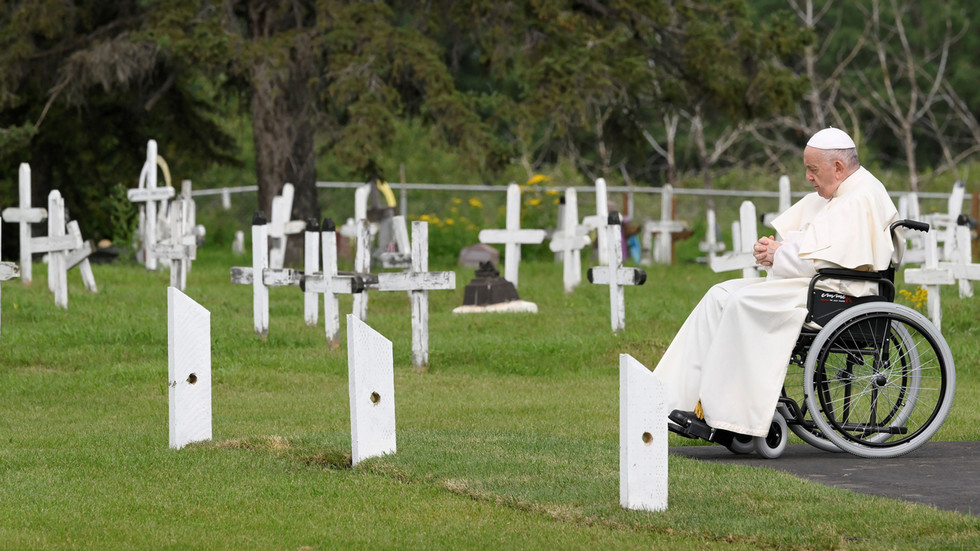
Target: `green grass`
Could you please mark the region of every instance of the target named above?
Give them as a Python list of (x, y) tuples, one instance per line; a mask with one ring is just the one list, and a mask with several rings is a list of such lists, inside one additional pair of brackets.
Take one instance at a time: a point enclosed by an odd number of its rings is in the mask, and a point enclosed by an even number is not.
[[(150, 273), (132, 263), (94, 267), (100, 293), (89, 295), (73, 272), (68, 312), (55, 308), (41, 264), (29, 289), (16, 280), (3, 283), (0, 357), (0, 549), (134, 549), (521, 548), (928, 549), (971, 548), (980, 537), (980, 518), (839, 490), (776, 471), (670, 457), (670, 507), (658, 514), (622, 510), (619, 504), (618, 441), (618, 354), (629, 353), (652, 368), (688, 312), (710, 284), (726, 277), (692, 263), (649, 268), (646, 286), (627, 289), (627, 330), (615, 336), (609, 329), (607, 288), (584, 284), (567, 296), (562, 290), (560, 264), (522, 263), (520, 296), (539, 304), (540, 314), (452, 316), (473, 271), (458, 270), (456, 292), (430, 292), (430, 367), (422, 372), (411, 367), (410, 306), (404, 293), (371, 293), (368, 323), (394, 343), (398, 452), (351, 468), (346, 343), (330, 351), (320, 328), (305, 327), (298, 289), (272, 289), (271, 330), (265, 341), (252, 333), (251, 289), (230, 284), (228, 266), (248, 264), (247, 258), (204, 247), (190, 275), (187, 294), (211, 311), (214, 439), (179, 451), (168, 450), (166, 273)], [(980, 434), (977, 334), (978, 299), (959, 299), (953, 286), (943, 292), (945, 334), (957, 361), (957, 402), (938, 440), (977, 440)], [(342, 311), (350, 312), (350, 298), (343, 298)], [(671, 435), (671, 445), (690, 443)]]

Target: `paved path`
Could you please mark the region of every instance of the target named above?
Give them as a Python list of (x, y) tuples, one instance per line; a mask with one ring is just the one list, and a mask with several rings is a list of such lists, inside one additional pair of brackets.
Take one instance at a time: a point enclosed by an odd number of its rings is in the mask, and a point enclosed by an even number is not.
[(916, 502), (980, 517), (980, 442), (929, 442), (911, 454), (891, 459), (864, 459), (845, 453), (827, 453), (805, 444), (790, 445), (780, 458), (771, 461), (755, 455), (735, 455), (720, 445), (670, 447), (670, 453), (706, 461), (764, 467), (785, 471), (814, 481), (858, 492)]

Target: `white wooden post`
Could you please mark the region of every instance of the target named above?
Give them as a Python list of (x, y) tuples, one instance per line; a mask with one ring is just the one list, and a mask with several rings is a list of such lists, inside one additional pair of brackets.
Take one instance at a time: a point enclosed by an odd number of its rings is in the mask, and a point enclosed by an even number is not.
[(19, 223), (20, 253), (20, 269), (22, 282), (26, 285), (30, 285), (32, 281), (32, 235), (30, 224), (43, 222), (48, 215), (44, 208), (31, 208), (31, 173), (30, 166), (26, 163), (21, 163), (19, 167), (19, 206), (15, 208), (7, 208), (2, 211), (2, 216), (9, 222)]
[(300, 287), (307, 295), (316, 298), (316, 293), (324, 293), (325, 334), (328, 344), (333, 348), (337, 348), (339, 344), (339, 303), (338, 294), (362, 293), (364, 286), (362, 278), (356, 274), (338, 275), (337, 259), (336, 232), (334, 221), (327, 217), (323, 222), (319, 240), (322, 244), (323, 264), (322, 272), (318, 273), (309, 272), (304, 274)]
[(412, 262), (411, 271), (402, 273), (378, 273), (378, 290), (383, 291), (410, 291), (412, 306), (412, 358), (414, 367), (423, 367), (428, 365), (428, 291), (455, 289), (455, 271), (429, 272), (427, 259), (428, 251), (428, 222), (416, 221), (412, 223)]
[(620, 354), (620, 501), (623, 508), (636, 510), (659, 511), (666, 510), (668, 505), (668, 462), (666, 393), (662, 382), (648, 369), (628, 354)]
[(791, 206), (791, 196), (790, 181), (788, 176), (781, 175), (778, 182), (779, 188), (779, 200), (777, 213), (767, 213), (763, 215), (763, 226), (772, 227), (772, 221)]
[(608, 223), (603, 230), (607, 236), (605, 241), (608, 245), (607, 257), (608, 265), (590, 268), (587, 273), (589, 282), (595, 284), (609, 284), (610, 296), (610, 318), (613, 332), (622, 331), (625, 327), (625, 300), (624, 285), (642, 285), (646, 280), (646, 273), (642, 269), (634, 268), (626, 268), (622, 267), (623, 257), (621, 242), (622, 230), (618, 212), (613, 212), (608, 215)]
[(270, 239), (269, 250), (269, 267), (273, 269), (283, 269), (285, 253), (288, 236), (297, 234), (304, 231), (306, 227), (306, 222), (299, 220), (290, 220), (295, 191), (292, 183), (285, 183), (280, 195), (273, 198), (271, 215), (268, 226), (268, 234)]
[[(304, 276), (312, 274), (320, 271), (320, 252), (319, 248), (320, 234), (319, 222), (315, 219), (310, 219), (307, 223), (306, 230), (304, 236)], [(316, 293), (306, 292), (304, 288), (304, 315), (305, 321), (308, 326), (315, 327), (318, 322), (318, 312), (319, 314), (318, 298)]]
[(922, 285), (927, 291), (927, 314), (937, 329), (941, 329), (941, 308), (940, 301), (941, 285), (953, 284), (955, 280), (951, 271), (939, 268), (938, 235), (936, 231), (929, 231), (925, 237), (925, 258), (924, 265), (919, 269), (905, 269), (904, 274), (905, 283)]
[(173, 188), (169, 186), (157, 190), (157, 169), (158, 155), (157, 142), (151, 139), (147, 141), (146, 158), (140, 176), (138, 189), (131, 189), (126, 193), (130, 201), (145, 203), (140, 209), (142, 223), (141, 228), (142, 247), (144, 252), (144, 264), (149, 271), (157, 269), (157, 263), (152, 251), (152, 246), (156, 244), (158, 239), (157, 225), (158, 221), (157, 201), (163, 202), (173, 197), (175, 193)]
[(66, 227), (68, 235), (72, 236), (77, 242), (82, 242), (82, 246), (68, 251), (65, 256), (66, 272), (78, 265), (85, 288), (93, 293), (98, 291), (97, 284), (88, 257), (94, 252), (95, 248), (91, 240), (87, 241), (83, 241), (79, 226), (77, 221), (73, 220), (67, 223)]
[[(970, 265), (972, 262), (972, 251), (971, 234), (969, 226), (965, 224), (961, 224), (956, 227), (955, 237), (954, 258), (951, 259), (951, 263), (962, 265)], [(966, 277), (958, 278), (959, 294), (960, 298), (968, 298), (973, 297), (973, 280)]]
[(192, 442), (210, 440), (212, 436), (212, 401), (210, 312), (175, 288), (168, 287), (168, 363), (169, 395), (169, 448), (179, 449)]
[(166, 243), (158, 243), (151, 247), (154, 257), (159, 260), (170, 260), (170, 285), (182, 291), (186, 289), (186, 283), (191, 261), (196, 257), (196, 237), (190, 229), (191, 225), (192, 202), (183, 196), (169, 204), (170, 213), (169, 220), (170, 228)]
[(725, 244), (717, 239), (718, 232), (715, 212), (713, 208), (708, 208), (706, 213), (707, 225), (705, 240), (699, 243), (699, 251), (707, 253), (705, 260), (710, 267), (713, 264), (718, 253), (724, 252), (725, 248)]
[(244, 232), (240, 230), (234, 232), (234, 237), (232, 245), (232, 252), (236, 254), (244, 253)]
[[(9, 262), (0, 261), (0, 282), (9, 280), (16, 277), (19, 277), (20, 273), (16, 264)], [(3, 220), (0, 216), (0, 244), (2, 244), (2, 226)], [(2, 304), (1, 300), (0, 304)]]
[(556, 232), (549, 244), (549, 248), (554, 252), (561, 252), (563, 261), (563, 280), (565, 293), (571, 292), (581, 281), (581, 250), (589, 245), (591, 241), (588, 235), (579, 234), (577, 200), (576, 189), (568, 188), (565, 195), (565, 205), (563, 226), (561, 232)]
[(517, 288), (522, 244), (538, 244), (543, 242), (547, 233), (543, 230), (520, 228), (520, 215), (521, 203), (519, 186), (515, 183), (510, 183), (507, 190), (506, 223), (506, 230), (488, 229), (480, 231), (478, 238), (484, 244), (505, 244), (504, 275), (505, 279), (509, 281)]
[(348, 347), (349, 390), (351, 422), (352, 464), (356, 466), (360, 462), (368, 458), (396, 452), (395, 413), (392, 343), (354, 315), (350, 313), (347, 317)]
[(229, 190), (227, 188), (223, 188), (221, 194), (221, 205), (223, 210), (231, 210), (231, 198)]

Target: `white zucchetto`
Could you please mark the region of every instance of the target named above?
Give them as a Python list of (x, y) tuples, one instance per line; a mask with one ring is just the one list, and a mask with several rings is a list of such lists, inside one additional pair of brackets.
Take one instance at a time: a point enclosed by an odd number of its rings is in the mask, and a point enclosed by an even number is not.
[(807, 146), (823, 150), (849, 149), (856, 148), (856, 145), (849, 135), (842, 130), (831, 127), (819, 131), (813, 135), (807, 143)]

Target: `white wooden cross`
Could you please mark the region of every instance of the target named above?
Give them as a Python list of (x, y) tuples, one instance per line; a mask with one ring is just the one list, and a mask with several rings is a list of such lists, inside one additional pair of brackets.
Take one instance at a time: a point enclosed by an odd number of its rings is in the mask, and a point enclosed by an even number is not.
[[(15, 263), (0, 261), (0, 282), (9, 280), (20, 276), (18, 267)], [(2, 234), (2, 223), (3, 221), (2, 216), (0, 216), (0, 234)], [(2, 235), (0, 235), (0, 244), (2, 244)]]
[(298, 234), (304, 231), (306, 227), (306, 222), (301, 220), (290, 220), (295, 191), (292, 183), (285, 183), (280, 195), (273, 198), (271, 209), (271, 218), (268, 225), (268, 235), (270, 239), (269, 252), (269, 266), (274, 269), (283, 269), (285, 253), (288, 236)]
[(193, 226), (193, 202), (183, 196), (170, 204), (170, 227), (168, 243), (158, 243), (152, 246), (152, 253), (155, 258), (170, 261), (170, 285), (184, 292), (191, 262), (196, 258), (196, 236), (190, 230)]
[(733, 249), (731, 253), (715, 256), (712, 260), (710, 266), (713, 271), (717, 273), (741, 269), (744, 277), (757, 277), (760, 271), (753, 254), (753, 247), (758, 238), (757, 233), (756, 212), (754, 204), (749, 201), (744, 201), (740, 206), (740, 220), (732, 225)]
[(15, 208), (7, 208), (2, 211), (2, 216), (8, 222), (19, 223), (20, 257), (20, 268), (22, 282), (26, 285), (30, 285), (32, 281), (32, 256), (35, 251), (31, 250), (32, 236), (30, 224), (43, 222), (48, 215), (44, 208), (31, 208), (31, 173), (30, 166), (26, 163), (21, 163), (19, 167), (19, 206)]
[(454, 271), (428, 272), (428, 223), (423, 221), (413, 221), (412, 226), (412, 265), (410, 271), (399, 273), (385, 272), (377, 274), (378, 279), (377, 288), (381, 291), (407, 291), (411, 294), (412, 310), (412, 360), (415, 367), (428, 366), (428, 290), (448, 290), (456, 288), (455, 275)]
[(263, 211), (257, 211), (253, 217), (252, 226), (252, 267), (231, 267), (231, 283), (253, 285), (253, 316), (255, 333), (263, 337), (267, 337), (269, 326), (269, 287), (282, 286), (299, 286), (302, 279), (302, 273), (289, 269), (275, 269), (269, 267), (268, 230), (268, 224)]
[(590, 268), (587, 273), (588, 282), (595, 284), (604, 284), (609, 285), (610, 293), (610, 318), (613, 332), (622, 331), (625, 327), (625, 300), (624, 285), (642, 285), (646, 280), (646, 273), (640, 268), (623, 268), (622, 237), (621, 222), (618, 212), (613, 212), (608, 215), (608, 223), (603, 229), (607, 237), (605, 241), (608, 245), (607, 257), (608, 265)]
[(785, 175), (781, 175), (778, 181), (779, 189), (779, 198), (778, 211), (774, 213), (764, 213), (762, 224), (768, 227), (772, 227), (772, 221), (791, 206), (791, 187), (789, 177)]
[[(370, 232), (370, 225), (366, 217), (355, 221), (356, 236), (354, 266), (354, 272), (357, 274), (369, 274), (371, 269)], [(362, 321), (367, 321), (368, 303), (368, 294), (364, 292), (354, 294), (353, 299), (352, 312), (356, 317)]]
[(577, 196), (575, 188), (567, 188), (565, 195), (564, 221), (561, 230), (553, 235), (549, 245), (551, 251), (562, 254), (563, 268), (563, 280), (565, 293), (571, 292), (581, 281), (581, 250), (590, 245), (591, 240), (588, 235), (579, 233), (578, 219)]
[(395, 250), (391, 251), (378, 251), (378, 258), (383, 268), (408, 268), (411, 264), (411, 247), (405, 217), (401, 215), (393, 215), (390, 222)]
[(68, 233), (65, 218), (64, 202), (59, 190), (53, 190), (49, 193), (48, 204), (48, 236), (32, 238), (31, 250), (38, 253), (48, 253), (48, 288), (54, 295), (56, 305), (68, 309), (68, 296), (67, 273), (69, 267), (66, 256), (69, 251), (73, 251), (84, 247), (79, 232)]
[(210, 440), (212, 436), (212, 394), (210, 312), (174, 287), (168, 287), (168, 365), (169, 409), (169, 448), (179, 449), (193, 442)]
[(515, 183), (510, 183), (507, 190), (506, 229), (489, 229), (481, 230), (478, 236), (481, 243), (490, 244), (505, 244), (505, 249), (504, 268), (505, 268), (504, 278), (509, 281), (517, 288), (522, 244), (539, 244), (543, 242), (546, 236), (545, 230), (535, 229), (521, 229), (520, 224), (521, 194), (519, 186)]
[(583, 225), (597, 232), (597, 243), (598, 263), (604, 265), (608, 263), (608, 258), (609, 246), (607, 242), (607, 233), (605, 229), (609, 217), (607, 187), (605, 180), (599, 177), (595, 182), (596, 214), (583, 218)]
[[(927, 291), (927, 314), (937, 328), (941, 330), (941, 323), (942, 315), (940, 302), (941, 286), (954, 284), (957, 279), (973, 281), (980, 280), (980, 264), (971, 264), (968, 257), (961, 262), (947, 262), (939, 261), (938, 234), (931, 231), (926, 234), (925, 261), (922, 267), (918, 269), (909, 268), (904, 270), (904, 282), (911, 284), (923, 285)], [(969, 239), (969, 228), (965, 226), (959, 226), (959, 233), (962, 239)]]
[[(304, 275), (300, 286), (306, 295), (306, 301), (313, 299), (312, 311), (306, 310), (306, 324), (316, 325), (318, 313), (316, 305), (316, 293), (324, 293), (324, 301), (325, 334), (328, 344), (333, 348), (338, 348), (340, 323), (339, 312), (339, 294), (361, 293), (364, 288), (363, 279), (355, 274), (339, 274), (337, 262), (337, 235), (334, 221), (330, 218), (326, 218), (320, 227), (319, 238), (310, 235), (316, 229), (313, 224), (308, 225), (306, 237), (306, 251), (307, 257)], [(319, 271), (315, 248), (318, 242), (322, 245), (322, 271)], [(311, 243), (314, 250), (310, 250)]]
[(361, 220), (367, 220), (368, 201), (370, 196), (371, 186), (367, 183), (355, 189), (354, 202), (354, 218), (348, 218), (345, 224), (339, 228), (339, 233), (343, 236), (349, 239), (356, 239), (358, 236), (358, 231), (357, 222)]
[[(147, 144), (147, 151), (146, 160), (142, 168), (139, 179), (138, 188), (128, 189), (127, 196), (131, 202), (141, 203), (139, 210), (139, 233), (144, 254), (144, 264), (148, 270), (155, 270), (157, 266), (157, 261), (152, 252), (152, 246), (159, 241), (158, 228), (158, 207), (163, 208), (166, 202), (175, 196), (175, 191), (171, 184), (169, 169), (164, 159), (157, 153), (157, 141), (150, 139)], [(158, 165), (163, 172), (167, 186), (157, 188), (157, 169)]]
[(666, 510), (668, 505), (668, 464), (666, 391), (662, 382), (646, 367), (628, 354), (620, 354), (620, 500), (622, 508), (652, 511)]
[[(643, 260), (645, 264), (650, 264), (649, 250), (653, 250), (653, 263), (669, 264), (673, 263), (672, 252), (673, 234), (688, 230), (686, 222), (673, 220), (673, 189), (670, 184), (666, 184), (661, 195), (661, 219), (657, 221), (645, 221), (642, 228), (642, 245), (645, 256)], [(656, 241), (652, 238), (656, 233)]]
[(83, 241), (79, 226), (77, 221), (71, 220), (66, 225), (67, 233), (75, 237), (76, 242), (83, 242), (80, 247), (66, 251), (65, 262), (65, 270), (69, 271), (78, 265), (81, 277), (84, 285), (87, 290), (94, 293), (98, 291), (97, 284), (89, 260), (89, 256), (94, 253), (95, 249), (94, 245), (91, 240)]
[(707, 257), (703, 259), (698, 259), (706, 261), (709, 266), (713, 264), (717, 254), (724, 252), (726, 249), (725, 243), (718, 240), (718, 229), (716, 219), (716, 215), (714, 209), (708, 208), (706, 213), (707, 225), (705, 240), (699, 243), (699, 250), (706, 253)]

